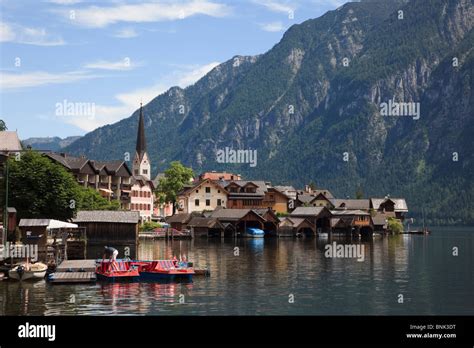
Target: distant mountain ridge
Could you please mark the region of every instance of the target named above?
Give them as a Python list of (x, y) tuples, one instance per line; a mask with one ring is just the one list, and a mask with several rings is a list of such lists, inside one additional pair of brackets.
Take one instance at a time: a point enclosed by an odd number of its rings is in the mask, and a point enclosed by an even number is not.
[(75, 141), (82, 137), (80, 136), (71, 136), (63, 139), (59, 137), (34, 137), (23, 140), (22, 142), (24, 146), (31, 146), (33, 149), (42, 150), (59, 151), (66, 147), (70, 145)]
[[(340, 197), (353, 196), (357, 187), (361, 186), (366, 196), (383, 196), (406, 197), (411, 212), (418, 216), (422, 207), (433, 222), (452, 223), (474, 223), (473, 151), (472, 132), (474, 128), (473, 116), (474, 8), (472, 0), (392, 1), (373, 0), (347, 4), (318, 18), (291, 27), (270, 51), (255, 57), (236, 57), (218, 66), (195, 84), (185, 89), (174, 87), (151, 101), (144, 109), (148, 147), (154, 170), (163, 170), (171, 160), (179, 160), (197, 170), (225, 170), (243, 173), (244, 177), (300, 186), (311, 181)], [(125, 152), (133, 153), (139, 112), (134, 112), (130, 118), (94, 130), (63, 150), (97, 159), (122, 158)], [(259, 163), (255, 166), (217, 163), (215, 153), (227, 147), (237, 149), (256, 149)], [(420, 120), (409, 117), (381, 116), (381, 104), (389, 101), (420, 104)]]

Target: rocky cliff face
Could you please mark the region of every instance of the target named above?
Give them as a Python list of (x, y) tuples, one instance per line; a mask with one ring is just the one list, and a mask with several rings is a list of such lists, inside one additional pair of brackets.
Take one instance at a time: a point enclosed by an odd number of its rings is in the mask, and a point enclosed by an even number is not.
[[(271, 50), (259, 57), (236, 57), (219, 66), (193, 86), (186, 89), (173, 88), (145, 106), (149, 149), (154, 165), (162, 170), (170, 160), (180, 160), (197, 170), (223, 169), (241, 172), (249, 178), (265, 178), (275, 182), (301, 185), (313, 180), (320, 186), (326, 186), (341, 196), (352, 196), (359, 185), (367, 194), (382, 196), (389, 193), (407, 197), (411, 210), (416, 213), (423, 206), (435, 218), (447, 213), (452, 220), (474, 221), (471, 205), (473, 192), (469, 177), (473, 175), (472, 156), (472, 135), (473, 35), (474, 6), (471, 0), (395, 1), (373, 1), (347, 4), (316, 19), (291, 27)], [(137, 116), (135, 112), (131, 117), (113, 125), (100, 128), (72, 144), (68, 150), (97, 158), (121, 157), (124, 151), (133, 151)], [(255, 149), (258, 153), (258, 166), (217, 163), (215, 153), (225, 147), (236, 149)], [(419, 106), (419, 116), (384, 116), (381, 105), (390, 101)]]

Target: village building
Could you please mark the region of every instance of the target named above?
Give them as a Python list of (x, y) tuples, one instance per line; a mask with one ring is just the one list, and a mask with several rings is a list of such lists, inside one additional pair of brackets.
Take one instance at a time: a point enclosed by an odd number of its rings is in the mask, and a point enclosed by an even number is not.
[(316, 235), (316, 230), (314, 225), (310, 221), (305, 218), (293, 217), (284, 217), (281, 221), (278, 226), (278, 237), (284, 237), (307, 236), (312, 236)]
[(154, 192), (154, 185), (151, 179), (151, 165), (148, 153), (147, 154), (145, 134), (143, 110), (142, 104), (140, 106), (139, 121), (137, 135), (136, 150), (133, 162), (132, 171), (133, 175), (131, 179), (130, 208), (131, 211), (138, 211), (140, 215), (140, 219), (142, 223), (146, 221), (151, 221), (154, 209), (154, 203), (155, 199)]
[(323, 206), (314, 207), (310, 206), (311, 207), (300, 207), (296, 208), (293, 212), (291, 212), (289, 216), (290, 218), (295, 217), (304, 218), (311, 222), (315, 229), (317, 233), (325, 233), (330, 232), (330, 220), (332, 215), (330, 210)]
[(224, 171), (225, 172), (210, 171), (212, 172), (207, 172), (201, 173), (198, 177), (196, 181), (198, 182), (203, 181), (207, 179), (216, 181), (219, 180), (231, 181), (234, 180), (242, 180), (241, 176), (240, 174), (228, 173)]
[[(226, 226), (222, 223), (216, 218), (195, 216), (189, 221), (187, 226), (191, 231), (191, 235), (193, 238), (198, 237), (224, 237), (225, 235)], [(229, 228), (229, 234), (232, 234), (233, 228)]]
[(210, 218), (215, 218), (225, 226), (225, 233), (228, 237), (232, 232), (232, 235), (245, 236), (247, 228), (257, 228), (263, 230), (265, 229), (265, 225), (266, 219), (264, 218), (253, 209), (217, 209), (211, 214)]
[(220, 181), (221, 186), (225, 188), (228, 193), (227, 208), (232, 209), (244, 209), (263, 208), (266, 206), (263, 204), (267, 190), (267, 184), (263, 181), (253, 181), (235, 180), (233, 181)]
[(272, 187), (276, 190), (277, 190), (282, 193), (290, 199), (295, 200), (296, 200), (298, 194), (298, 190), (292, 186), (284, 185), (277, 185)]
[(373, 234), (374, 230), (374, 226), (373, 221), (371, 215), (367, 211), (359, 210), (332, 210), (331, 227), (331, 232), (342, 233), (348, 234), (353, 233), (357, 235), (365, 236), (369, 236)]
[(207, 211), (211, 211), (219, 207), (225, 207), (228, 200), (228, 191), (222, 186), (220, 181), (215, 181), (210, 179), (206, 179), (183, 190), (178, 196), (177, 203), (178, 201), (178, 213), (187, 213)]
[(335, 208), (334, 207), (331, 201), (334, 198), (332, 194), (329, 190), (323, 189), (314, 190), (307, 186), (306, 187), (305, 191), (299, 191), (297, 195), (296, 202), (296, 207), (307, 207), (311, 206), (315, 207), (319, 206), (323, 206), (329, 209)]
[(277, 236), (278, 232), (278, 226), (280, 222), (279, 218), (276, 214), (275, 210), (269, 207), (268, 208), (264, 208), (254, 209), (254, 211), (265, 219), (264, 226), (264, 230), (266, 235), (273, 236)]
[(290, 206), (290, 198), (283, 193), (279, 191), (272, 187), (268, 187), (263, 200), (263, 207), (270, 209), (277, 213), (285, 214), (289, 212)]
[(380, 213), (393, 213), (395, 218), (399, 219), (399, 220), (403, 221), (405, 215), (408, 211), (407, 203), (406, 203), (405, 199), (401, 198), (396, 198), (386, 197), (384, 198), (374, 198), (370, 199), (370, 208)]
[(166, 218), (166, 224), (167, 222), (170, 226), (170, 227), (179, 231), (185, 230), (188, 229), (188, 224), (194, 216), (203, 216), (199, 213), (194, 212), (192, 213), (179, 213), (172, 216)]
[[(88, 244), (96, 244), (113, 246), (117, 248), (122, 245), (124, 249), (118, 250), (123, 258), (125, 248), (128, 247), (130, 251), (130, 257), (134, 257), (138, 243), (138, 228), (140, 220), (140, 216), (138, 211), (78, 211), (76, 216), (73, 220), (78, 226), (86, 229), (87, 241)], [(102, 255), (96, 255), (99, 257)]]
[[(22, 146), (16, 131), (0, 131), (0, 185), (4, 185), (6, 170), (6, 163), (9, 157), (22, 151)], [(6, 212), (2, 196), (0, 199), (1, 204), (0, 205), (0, 243), (4, 243), (8, 236), (14, 234), (16, 226), (16, 211), (13, 207), (9, 207)]]
[(91, 188), (99, 192), (105, 198), (109, 200), (118, 200), (122, 209), (126, 210), (130, 209), (131, 172), (125, 161), (100, 161), (90, 160), (83, 156), (79, 157), (71, 156), (65, 153), (44, 152), (44, 155), (57, 163), (61, 164), (66, 169), (73, 174), (79, 184), (86, 188)]

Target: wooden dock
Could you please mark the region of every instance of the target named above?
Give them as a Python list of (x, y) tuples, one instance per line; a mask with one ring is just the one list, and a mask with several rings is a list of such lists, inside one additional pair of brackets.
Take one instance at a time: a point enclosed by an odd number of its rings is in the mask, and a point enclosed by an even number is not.
[(55, 272), (49, 276), (48, 282), (55, 284), (78, 283), (89, 283), (94, 282), (97, 280), (95, 272)]
[(95, 272), (95, 266), (96, 260), (92, 259), (89, 259), (85, 260), (64, 260), (61, 264), (57, 266), (56, 271), (57, 272)]

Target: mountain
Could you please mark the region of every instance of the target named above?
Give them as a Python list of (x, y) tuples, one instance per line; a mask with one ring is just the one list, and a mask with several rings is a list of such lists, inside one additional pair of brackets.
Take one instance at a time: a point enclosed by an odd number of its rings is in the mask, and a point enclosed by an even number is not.
[[(214, 169), (240, 172), (247, 178), (262, 178), (276, 183), (300, 186), (311, 181), (332, 191), (340, 197), (353, 196), (357, 188), (361, 187), (366, 196), (406, 196), (411, 213), (418, 217), (423, 207), (430, 223), (474, 223), (474, 189), (471, 179), (473, 175), (473, 86), (474, 8), (472, 0), (414, 0), (408, 1), (370, 0), (345, 5), (320, 17), (292, 26), (271, 50), (257, 57), (236, 57), (218, 66), (195, 84), (185, 89), (174, 87), (151, 101), (144, 109), (148, 147), (154, 170), (163, 170), (171, 160), (180, 160), (197, 171)], [(115, 124), (97, 128), (63, 150), (99, 159), (122, 158), (127, 151), (133, 154), (139, 112), (134, 112), (132, 116)], [(225, 148), (257, 150), (257, 165), (221, 163), (216, 162), (216, 152)], [(419, 116), (384, 116), (383, 106), (391, 101), (415, 108), (401, 111), (419, 111)]]
[(82, 137), (78, 136), (71, 136), (63, 139), (59, 137), (35, 137), (26, 139), (22, 141), (24, 146), (30, 146), (35, 149), (44, 150), (59, 151), (66, 147), (70, 145), (75, 141)]

